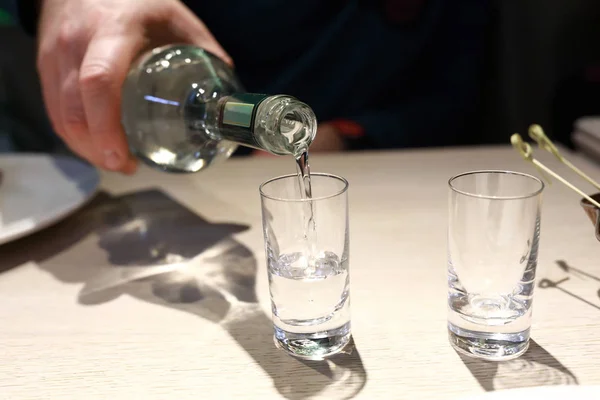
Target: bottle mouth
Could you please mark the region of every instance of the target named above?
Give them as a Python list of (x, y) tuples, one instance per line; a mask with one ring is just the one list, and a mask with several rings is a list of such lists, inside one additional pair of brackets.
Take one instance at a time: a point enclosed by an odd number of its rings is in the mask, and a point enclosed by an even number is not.
[(279, 129), (279, 133), (286, 138), (286, 146), (294, 155), (298, 155), (306, 151), (316, 136), (317, 127), (315, 122), (316, 118), (312, 109), (305, 104), (300, 102), (296, 102), (286, 105), (280, 114), (282, 118), (278, 121)]

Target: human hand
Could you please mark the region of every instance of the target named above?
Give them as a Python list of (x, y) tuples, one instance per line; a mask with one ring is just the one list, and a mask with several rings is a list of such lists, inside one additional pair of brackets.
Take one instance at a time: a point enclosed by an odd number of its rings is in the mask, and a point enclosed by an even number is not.
[(121, 88), (132, 62), (143, 50), (170, 43), (188, 43), (204, 48), (231, 64), (230, 58), (217, 42), (204, 24), (178, 0), (41, 0), (41, 13), (38, 33), (39, 41), (37, 64), (47, 111), (55, 131), (73, 151), (97, 166), (109, 170), (133, 173), (137, 163), (130, 154), (121, 124)]

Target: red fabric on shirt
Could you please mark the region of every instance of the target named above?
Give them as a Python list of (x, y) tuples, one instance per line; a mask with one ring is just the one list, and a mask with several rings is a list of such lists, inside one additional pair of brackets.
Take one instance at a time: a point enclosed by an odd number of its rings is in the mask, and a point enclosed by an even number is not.
[(384, 0), (383, 3), (384, 12), (388, 19), (395, 23), (404, 23), (412, 21), (416, 19), (426, 3), (426, 0)]

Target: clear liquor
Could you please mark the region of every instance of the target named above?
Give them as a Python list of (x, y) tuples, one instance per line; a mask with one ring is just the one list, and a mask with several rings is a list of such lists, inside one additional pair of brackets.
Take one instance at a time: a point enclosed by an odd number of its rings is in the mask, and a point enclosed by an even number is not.
[(297, 158), (308, 148), (316, 133), (316, 117), (310, 107), (291, 96), (246, 93), (232, 69), (217, 57), (202, 49), (186, 45), (172, 45), (154, 49), (142, 55), (131, 68), (123, 86), (122, 107), (122, 122), (132, 153), (148, 164), (169, 172), (196, 172), (229, 157), (239, 145), (255, 148), (279, 155), (291, 155)]
[(326, 250), (312, 257), (302, 252), (283, 254), (277, 259), (269, 258), (268, 263), (273, 319), (275, 327), (275, 340), (278, 345), (298, 356), (310, 359), (320, 359), (336, 352), (347, 344), (350, 338), (350, 308), (348, 259)]

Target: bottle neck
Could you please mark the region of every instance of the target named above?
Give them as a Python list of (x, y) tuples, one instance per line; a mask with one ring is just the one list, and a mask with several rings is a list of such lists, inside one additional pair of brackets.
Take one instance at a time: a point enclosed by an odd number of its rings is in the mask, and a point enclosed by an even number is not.
[(292, 155), (296, 157), (306, 151), (314, 139), (317, 126), (316, 116), (310, 107), (290, 96), (282, 95), (269, 96), (260, 94), (241, 93), (225, 97), (220, 101), (219, 130), (222, 139), (269, 152), (278, 155)]

